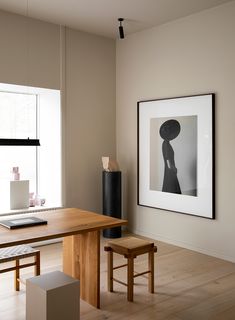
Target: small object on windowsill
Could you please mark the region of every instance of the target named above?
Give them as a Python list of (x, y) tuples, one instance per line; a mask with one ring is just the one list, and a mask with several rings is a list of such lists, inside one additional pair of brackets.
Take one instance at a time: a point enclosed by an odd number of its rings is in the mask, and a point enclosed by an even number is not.
[(46, 201), (46, 199), (45, 198), (41, 198), (40, 201), (40, 206), (44, 206)]
[(24, 209), (29, 207), (29, 180), (23, 180), (19, 181), (10, 181), (10, 208), (11, 210), (20, 209)]
[(31, 207), (35, 207), (35, 199), (29, 199), (29, 206)]
[(36, 195), (34, 199), (34, 206), (44, 206), (44, 205), (46, 201), (46, 199), (41, 197), (40, 195)]
[(29, 195), (29, 206), (31, 207), (35, 207), (35, 203), (34, 192), (30, 192)]
[(14, 173), (13, 177), (14, 181), (19, 181), (20, 179), (20, 173)]
[(34, 193), (32, 192), (30, 193), (29, 194), (29, 206), (31, 207), (40, 206), (44, 206), (44, 205), (46, 201), (46, 199), (45, 198), (41, 198), (40, 195), (36, 195), (34, 198)]
[(36, 195), (35, 198), (35, 204), (36, 206), (40, 206), (41, 204), (40, 196), (38, 195)]
[(13, 167), (12, 169), (12, 173), (19, 173), (19, 167)]
[(19, 167), (14, 167), (12, 168), (13, 180), (15, 181), (19, 181), (20, 179)]

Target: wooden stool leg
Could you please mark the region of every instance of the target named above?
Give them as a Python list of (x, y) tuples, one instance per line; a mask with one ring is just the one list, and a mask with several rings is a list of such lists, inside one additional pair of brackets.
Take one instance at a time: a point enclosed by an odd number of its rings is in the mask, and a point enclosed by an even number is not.
[(34, 270), (35, 276), (36, 276), (40, 275), (40, 252), (36, 252), (35, 259), (35, 264), (36, 262), (35, 268), (35, 272)]
[(134, 258), (132, 257), (128, 257), (127, 275), (127, 295), (128, 301), (133, 301), (133, 295), (134, 277)]
[(109, 292), (113, 292), (113, 253), (112, 251), (108, 251), (108, 272), (107, 276), (108, 290)]
[(150, 274), (149, 272), (148, 279), (148, 288), (150, 293), (154, 293), (154, 251), (150, 251), (148, 254), (148, 263)]
[(20, 290), (20, 285), (19, 281), (20, 275), (20, 269), (18, 267), (20, 266), (20, 262), (19, 259), (16, 259), (15, 264), (16, 267), (15, 272), (15, 276), (14, 280), (15, 280), (14, 282), (15, 286), (15, 290), (18, 291)]

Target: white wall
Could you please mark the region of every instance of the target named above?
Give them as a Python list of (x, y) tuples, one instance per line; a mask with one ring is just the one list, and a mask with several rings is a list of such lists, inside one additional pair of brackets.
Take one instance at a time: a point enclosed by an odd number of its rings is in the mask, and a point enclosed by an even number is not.
[(28, 85), (45, 88), (62, 89), (63, 142), (63, 149), (64, 204), (69, 207), (74, 206), (101, 212), (101, 188), (102, 166), (101, 159), (103, 155), (115, 157), (116, 148), (115, 131), (115, 41), (110, 39), (89, 34), (65, 28), (60, 30), (60, 26), (25, 17), (18, 15), (0, 11), (0, 41), (1, 45), (0, 56), (0, 82), (13, 84)]
[[(117, 156), (123, 171), (124, 181), (124, 211), (129, 220), (131, 230), (137, 233), (230, 260), (235, 262), (235, 234), (234, 230), (235, 218), (234, 192), (235, 188), (235, 171), (234, 167), (235, 159), (234, 139), (235, 115), (234, 99), (235, 81), (235, 43), (234, 39), (235, 21), (235, 1), (164, 25), (128, 36), (122, 41), (117, 41), (116, 81), (117, 85)], [(216, 92), (216, 197), (216, 220), (210, 220), (172, 212), (137, 206), (137, 101), (197, 94)]]

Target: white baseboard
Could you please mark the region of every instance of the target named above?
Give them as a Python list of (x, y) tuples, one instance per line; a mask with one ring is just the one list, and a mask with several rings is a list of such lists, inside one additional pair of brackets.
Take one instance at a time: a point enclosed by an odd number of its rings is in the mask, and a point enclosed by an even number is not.
[(235, 263), (235, 257), (225, 255), (219, 252), (213, 251), (198, 247), (194, 246), (191, 244), (175, 239), (168, 238), (159, 234), (157, 234), (147, 233), (141, 230), (137, 229), (132, 229), (131, 232), (147, 237), (167, 243), (177, 246), (194, 251), (211, 256), (228, 261)]

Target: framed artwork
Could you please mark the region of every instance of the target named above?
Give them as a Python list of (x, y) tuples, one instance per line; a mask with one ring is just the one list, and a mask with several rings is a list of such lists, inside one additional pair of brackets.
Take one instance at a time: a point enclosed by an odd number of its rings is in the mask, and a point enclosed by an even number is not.
[(215, 93), (197, 95), (145, 101), (138, 101), (138, 193), (137, 197), (139, 205), (172, 211), (213, 219), (215, 218), (214, 197), (215, 190), (214, 179), (214, 111)]

